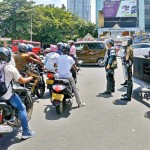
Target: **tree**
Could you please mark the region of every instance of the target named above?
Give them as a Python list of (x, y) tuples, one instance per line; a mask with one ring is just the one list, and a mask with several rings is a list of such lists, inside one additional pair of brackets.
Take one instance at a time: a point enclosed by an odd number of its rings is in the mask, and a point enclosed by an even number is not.
[(0, 35), (3, 36), (12, 37), (10, 38), (16, 39), (14, 38), (19, 39), (21, 38), (26, 39), (24, 38), (28, 39), (30, 35), (29, 33), (30, 27), (31, 13), (33, 13), (33, 5), (32, 7), (33, 2), (32, 1), (28, 2), (25, 0), (5, 0), (1, 3), (0, 4)]

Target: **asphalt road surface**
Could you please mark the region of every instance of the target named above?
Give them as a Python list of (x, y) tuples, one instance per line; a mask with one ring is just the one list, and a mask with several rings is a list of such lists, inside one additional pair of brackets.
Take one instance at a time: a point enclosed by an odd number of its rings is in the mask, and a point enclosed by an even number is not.
[(24, 141), (20, 139), (21, 136), (20, 129), (15, 129), (12, 134), (7, 135), (0, 139), (0, 150), (68, 150), (150, 150), (150, 123), (149, 116), (146, 115), (150, 113), (149, 112), (150, 104), (148, 100), (142, 99), (139, 93), (142, 87), (138, 85), (134, 84), (133, 98), (131, 102), (120, 102), (121, 95), (125, 93), (126, 88), (119, 85), (123, 82), (123, 76), (121, 67), (121, 63), (119, 63), (119, 68), (115, 71), (116, 87), (116, 92), (110, 96), (102, 96), (100, 93), (104, 91), (106, 87), (105, 71), (104, 68), (100, 68), (95, 66), (83, 66), (80, 71), (78, 77), (78, 82), (77, 84), (79, 88), (82, 101), (86, 102), (86, 106), (81, 108), (77, 108), (77, 104), (75, 100), (71, 109), (70, 108), (66, 109), (62, 115), (57, 115), (54, 108), (50, 102), (50, 97), (48, 91), (46, 91), (44, 98), (40, 99), (35, 98), (34, 107), (32, 118), (29, 122), (30, 129), (35, 131), (36, 135), (32, 138)]

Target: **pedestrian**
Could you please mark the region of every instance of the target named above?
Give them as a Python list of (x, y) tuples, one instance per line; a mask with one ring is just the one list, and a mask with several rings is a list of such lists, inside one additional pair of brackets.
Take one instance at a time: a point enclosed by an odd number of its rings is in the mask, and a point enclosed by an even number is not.
[(125, 38), (123, 42), (123, 46), (125, 46), (125, 61), (124, 65), (125, 63), (125, 67), (127, 74), (127, 93), (121, 96), (123, 96), (124, 97), (120, 99), (126, 101), (131, 101), (132, 90), (133, 88), (132, 76), (132, 72), (133, 58), (133, 48), (131, 47), (132, 43), (132, 38), (128, 37), (129, 38)]
[(17, 94), (13, 92), (13, 90), (11, 82), (13, 80), (22, 84), (24, 84), (32, 80), (34, 78), (30, 76), (26, 78), (24, 78), (22, 77), (14, 66), (8, 63), (11, 61), (11, 53), (10, 48), (5, 47), (1, 47), (0, 50), (0, 69), (1, 71), (4, 70), (5, 80), (6, 85), (8, 90), (7, 91), (2, 97), (3, 99), (8, 101), (11, 105), (17, 109), (19, 114), (20, 119), (23, 131), (22, 134), (22, 139), (27, 139), (33, 137), (35, 133), (34, 132), (29, 130), (28, 123), (27, 115), (25, 106), (18, 95)]
[(79, 92), (74, 80), (70, 71), (73, 66), (75, 70), (76, 68), (77, 70), (74, 59), (70, 56), (69, 55), (70, 48), (69, 45), (65, 44), (67, 45), (64, 44), (62, 47), (63, 54), (59, 56), (56, 60), (57, 67), (58, 77), (59, 78), (64, 78), (69, 80), (73, 89), (74, 94), (77, 102), (79, 108), (80, 107), (85, 106), (85, 104), (83, 101), (82, 103), (79, 95)]
[(106, 91), (101, 94), (107, 95), (112, 94), (110, 93), (115, 92), (115, 85), (114, 72), (114, 68), (111, 67), (111, 66), (114, 60), (115, 62), (116, 58), (116, 54), (114, 44), (114, 40), (112, 39), (108, 39), (107, 41), (106, 39), (106, 44), (108, 48), (108, 50), (106, 52), (104, 60), (105, 63), (106, 75), (107, 82)]

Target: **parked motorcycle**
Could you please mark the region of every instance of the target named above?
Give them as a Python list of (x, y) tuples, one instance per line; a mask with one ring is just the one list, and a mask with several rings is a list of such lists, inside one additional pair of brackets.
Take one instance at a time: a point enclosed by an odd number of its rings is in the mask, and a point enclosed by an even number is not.
[[(2, 99), (0, 99), (0, 136), (4, 136), (2, 135), (9, 133), (13, 131), (13, 127), (20, 127), (21, 125), (21, 124), (18, 114), (17, 110), (8, 102), (10, 101), (5, 101)], [(33, 109), (33, 100), (31, 96), (31, 92), (26, 88), (21, 86), (18, 84), (13, 84), (13, 86), (14, 92), (18, 94), (24, 104), (25, 104), (28, 118), (29, 121), (31, 118), (32, 113)], [(12, 120), (12, 117), (16, 118)]]
[(66, 105), (72, 105), (72, 99), (74, 95), (72, 89), (71, 85), (69, 80), (65, 79), (55, 79), (55, 80), (52, 86), (52, 96), (51, 100), (52, 104), (56, 107), (56, 110), (57, 114), (62, 114), (63, 111)]
[(30, 82), (24, 85), (26, 87), (31, 91), (32, 96), (38, 95), (37, 96), (38, 98), (42, 98), (45, 92), (45, 85), (44, 76), (43, 78), (44, 71), (43, 66), (42, 66), (39, 64), (33, 64), (31, 63), (27, 65), (27, 68), (26, 72), (21, 73), (24, 77), (27, 76), (31, 76), (35, 79)]

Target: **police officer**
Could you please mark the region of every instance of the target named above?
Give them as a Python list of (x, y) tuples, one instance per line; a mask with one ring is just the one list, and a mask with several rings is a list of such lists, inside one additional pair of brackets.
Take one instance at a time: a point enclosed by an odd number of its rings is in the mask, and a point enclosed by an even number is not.
[(123, 95), (122, 94), (123, 98), (120, 99), (126, 101), (131, 101), (132, 90), (133, 88), (132, 76), (132, 72), (133, 56), (133, 48), (131, 47), (132, 43), (133, 43), (131, 38), (129, 37), (125, 39), (124, 38), (123, 45), (124, 47), (125, 45), (125, 63), (124, 61), (126, 71), (127, 73), (127, 93)]
[(107, 86), (106, 91), (101, 94), (103, 94), (108, 95), (112, 93), (113, 92), (115, 92), (115, 84), (114, 73), (114, 69), (112, 68), (111, 67), (113, 61), (116, 60), (116, 52), (114, 46), (114, 40), (110, 39), (108, 39), (107, 41), (106, 39), (106, 44), (108, 47), (108, 49), (105, 55), (105, 60), (104, 58), (106, 72)]

